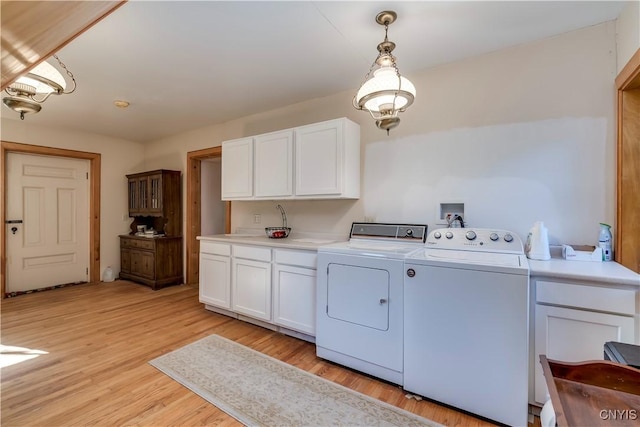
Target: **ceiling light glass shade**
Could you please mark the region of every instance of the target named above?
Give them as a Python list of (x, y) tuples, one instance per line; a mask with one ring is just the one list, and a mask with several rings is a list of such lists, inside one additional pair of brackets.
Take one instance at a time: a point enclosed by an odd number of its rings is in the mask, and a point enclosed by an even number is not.
[(406, 78), (398, 75), (397, 71), (392, 67), (382, 67), (375, 71), (373, 77), (367, 80), (357, 92), (355, 101), (358, 107), (372, 112), (387, 112), (391, 110), (403, 111), (412, 104), (415, 98), (416, 92), (415, 86)]
[(376, 17), (376, 22), (385, 27), (385, 38), (377, 47), (379, 54), (366, 75), (365, 80), (353, 98), (353, 104), (356, 109), (368, 111), (375, 121), (377, 127), (386, 130), (389, 135), (389, 130), (399, 125), (400, 121), (398, 114), (405, 111), (414, 101), (416, 94), (416, 89), (412, 82), (401, 75), (398, 69), (395, 58), (392, 53), (396, 46), (393, 42), (388, 40), (388, 26), (396, 20), (397, 14), (392, 11), (382, 11)]
[(50, 64), (46, 62), (42, 62), (24, 76), (18, 78), (15, 82), (29, 85), (35, 88), (35, 92), (38, 94), (46, 94), (54, 92), (64, 91), (66, 87), (66, 81), (60, 72)]
[(6, 95), (3, 98), (3, 104), (14, 111), (20, 113), (20, 118), (24, 119), (25, 114), (32, 113), (38, 113), (41, 109), (41, 104), (48, 99), (50, 95), (55, 94), (56, 95), (69, 94), (75, 91), (76, 87), (76, 82), (73, 75), (59, 59), (56, 55), (53, 55), (62, 69), (66, 72), (73, 84), (71, 89), (67, 91), (67, 81), (60, 71), (47, 62), (43, 62), (37, 65), (34, 69), (22, 76), (5, 88)]

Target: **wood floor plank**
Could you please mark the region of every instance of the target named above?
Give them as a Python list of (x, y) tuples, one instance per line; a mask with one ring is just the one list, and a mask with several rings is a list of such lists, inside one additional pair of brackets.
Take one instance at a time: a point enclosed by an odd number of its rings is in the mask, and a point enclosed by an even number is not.
[(148, 364), (149, 360), (215, 333), (309, 372), (446, 425), (457, 426), (490, 426), (485, 421), (426, 400), (407, 399), (402, 388), (323, 360), (315, 356), (315, 345), (267, 329), (205, 310), (199, 302), (197, 289), (183, 285), (155, 290), (126, 281), (116, 281), (109, 283), (80, 285), (29, 294), (1, 300), (1, 339), (3, 346), (25, 347), (24, 355), (37, 349), (46, 353), (25, 361), (1, 368), (1, 405), (0, 422), (3, 427), (44, 426), (194, 426), (200, 425), (239, 426), (238, 422), (197, 395)]

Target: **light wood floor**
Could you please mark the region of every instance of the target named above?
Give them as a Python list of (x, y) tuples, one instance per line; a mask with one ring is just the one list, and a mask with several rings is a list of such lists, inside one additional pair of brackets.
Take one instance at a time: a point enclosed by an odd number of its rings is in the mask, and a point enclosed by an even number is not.
[(152, 426), (239, 425), (235, 420), (148, 364), (149, 360), (211, 334), (215, 333), (320, 376), (443, 424), (451, 426), (486, 426), (490, 424), (473, 417), (430, 402), (407, 399), (401, 388), (352, 371), (316, 357), (314, 345), (291, 337), (205, 310), (198, 300), (197, 289), (187, 286), (176, 286), (154, 291), (147, 287), (124, 281), (81, 285), (4, 299), (1, 303), (1, 341), (4, 346), (14, 346), (29, 349), (13, 352), (15, 356), (39, 350), (47, 353), (1, 369), (1, 423), (2, 427), (91, 425), (102, 426)]

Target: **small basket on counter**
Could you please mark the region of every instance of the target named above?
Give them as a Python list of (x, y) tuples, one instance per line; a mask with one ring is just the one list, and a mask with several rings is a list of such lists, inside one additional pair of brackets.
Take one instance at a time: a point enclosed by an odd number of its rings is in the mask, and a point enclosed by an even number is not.
[(266, 233), (269, 238), (287, 238), (291, 230), (291, 228), (287, 227), (266, 227), (265, 230)]
[(291, 230), (291, 228), (287, 226), (287, 221), (285, 212), (281, 205), (277, 204), (276, 208), (280, 210), (282, 217), (282, 227), (266, 227), (265, 230), (266, 233), (269, 238), (284, 238), (288, 237)]

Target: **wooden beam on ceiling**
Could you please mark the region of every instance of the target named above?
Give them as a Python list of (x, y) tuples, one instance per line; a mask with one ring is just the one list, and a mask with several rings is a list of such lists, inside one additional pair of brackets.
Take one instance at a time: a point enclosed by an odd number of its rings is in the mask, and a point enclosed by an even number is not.
[(121, 1), (8, 1), (2, 0), (0, 5), (1, 25), (1, 90), (3, 90), (18, 77), (29, 71), (38, 64), (48, 58), (96, 23), (124, 4), (127, 0)]

